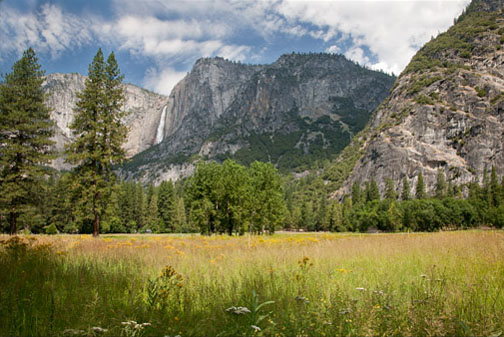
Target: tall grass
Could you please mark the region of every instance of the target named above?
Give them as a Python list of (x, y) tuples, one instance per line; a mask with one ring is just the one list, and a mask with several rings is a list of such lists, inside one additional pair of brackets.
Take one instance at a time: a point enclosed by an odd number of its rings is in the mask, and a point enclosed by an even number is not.
[(135, 236), (111, 236), (95, 239), (85, 236), (0, 237), (0, 336), (108, 335), (113, 336), (212, 336), (324, 336), (347, 335), (497, 335), (504, 333), (504, 233), (500, 231), (476, 232), (478, 231), (423, 234), (360, 235), (354, 234), (287, 235), (282, 233), (267, 237)]

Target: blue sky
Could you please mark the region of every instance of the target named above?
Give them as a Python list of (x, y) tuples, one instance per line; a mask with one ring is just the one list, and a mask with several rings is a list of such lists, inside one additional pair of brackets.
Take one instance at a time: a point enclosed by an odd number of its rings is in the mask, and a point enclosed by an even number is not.
[(86, 75), (88, 66), (100, 46), (106, 54), (113, 50), (116, 54), (120, 67), (128, 82), (168, 95), (174, 85), (187, 73), (198, 58), (218, 56), (245, 63), (272, 63), (283, 53), (300, 52), (323, 52), (340, 53), (363, 65), (398, 75), (402, 71), (416, 51), (433, 36), (445, 31), (470, 0), (406, 1), (355, 0), (351, 1), (332, 0), (318, 1), (266, 0), (262, 1), (232, 0), (199, 1), (151, 0), (0, 0), (0, 73), (6, 73), (26, 48), (33, 46), (46, 73), (61, 72), (76, 72)]

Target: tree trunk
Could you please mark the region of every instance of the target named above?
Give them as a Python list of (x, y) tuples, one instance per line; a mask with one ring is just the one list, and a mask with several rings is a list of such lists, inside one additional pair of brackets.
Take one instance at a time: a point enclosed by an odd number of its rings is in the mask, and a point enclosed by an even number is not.
[(9, 215), (9, 219), (10, 227), (9, 235), (13, 235), (16, 234), (16, 222), (17, 218), (15, 213), (12, 210)]
[(93, 229), (93, 237), (98, 237), (99, 235), (100, 214), (97, 208), (96, 204), (99, 202), (100, 198), (100, 193), (98, 192), (95, 197), (93, 210), (94, 214)]
[(93, 237), (98, 237), (99, 235), (99, 216), (98, 212), (95, 211), (94, 214), (93, 231)]

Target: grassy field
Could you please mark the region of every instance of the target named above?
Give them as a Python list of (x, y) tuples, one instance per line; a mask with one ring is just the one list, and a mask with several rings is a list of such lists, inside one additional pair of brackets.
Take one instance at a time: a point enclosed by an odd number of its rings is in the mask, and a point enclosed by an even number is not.
[(504, 333), (504, 231), (467, 231), (424, 234), (279, 234), (261, 237), (189, 236), (103, 236), (97, 240), (87, 236), (58, 236), (0, 237), (0, 336), (55, 336), (59, 335), (106, 336), (244, 336), (427, 335), (498, 336)]

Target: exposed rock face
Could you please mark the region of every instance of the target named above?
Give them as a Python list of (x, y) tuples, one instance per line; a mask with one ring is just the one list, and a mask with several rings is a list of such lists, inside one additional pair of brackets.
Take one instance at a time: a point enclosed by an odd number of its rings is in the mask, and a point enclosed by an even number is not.
[(191, 172), (188, 165), (198, 159), (222, 159), (231, 157), (245, 164), (256, 160), (271, 161), (281, 169), (291, 170), (316, 160), (330, 159), (348, 144), (352, 136), (363, 128), (375, 108), (387, 95), (394, 79), (388, 75), (363, 68), (339, 55), (319, 54), (300, 55), (292, 54), (283, 56), (272, 65), (247, 65), (227, 61), (221, 58), (198, 59), (191, 72), (172, 90), (167, 108), (164, 141), (137, 155), (121, 170), (125, 176), (157, 181), (173, 175), (174, 170), (184, 164), (185, 172)]
[[(126, 100), (124, 104), (124, 109), (130, 112), (125, 121), (129, 128), (128, 139), (125, 147), (128, 158), (146, 149), (154, 144), (156, 140), (156, 133), (160, 120), (163, 109), (168, 103), (168, 98), (148, 91), (132, 85), (126, 84), (124, 86)], [(68, 143), (72, 137), (72, 133), (69, 127), (74, 119), (74, 108), (78, 99), (76, 94), (84, 89), (86, 77), (78, 74), (61, 74), (55, 73), (47, 76), (43, 86), (45, 91), (48, 95), (46, 102), (51, 109), (51, 117), (55, 122), (55, 131), (56, 150), (60, 152), (64, 149), (64, 144)], [(64, 164), (64, 160), (61, 156), (52, 165), (58, 169), (65, 169), (69, 168), (68, 164)]]
[(435, 186), (438, 169), (443, 170), (447, 177), (457, 184), (468, 183), (482, 176), (482, 172), (494, 165), (499, 175), (504, 175), (504, 52), (502, 48), (504, 29), (504, 18), (501, 12), (502, 1), (498, 0), (473, 1), (455, 25), (422, 48), (398, 79), (390, 95), (377, 111), (369, 130), (360, 137), (362, 154), (351, 174), (337, 193), (339, 197), (349, 192), (353, 183), (357, 181), (363, 183), (374, 177), (382, 193), (385, 188), (385, 178), (392, 178), (398, 186), (405, 176), (413, 190), (419, 173), (423, 173), (427, 190), (432, 191)]

